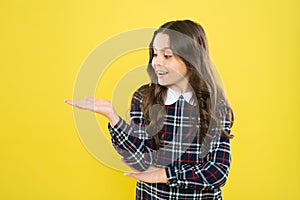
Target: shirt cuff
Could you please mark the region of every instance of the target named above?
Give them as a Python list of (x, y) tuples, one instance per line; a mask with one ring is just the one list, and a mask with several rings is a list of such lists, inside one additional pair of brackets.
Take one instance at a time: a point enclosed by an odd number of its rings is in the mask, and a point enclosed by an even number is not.
[[(110, 133), (113, 140), (114, 141), (115, 141), (116, 137), (120, 140), (120, 139), (125, 139), (125, 138), (121, 136), (125, 136), (130, 133), (130, 126), (120, 117), (119, 121), (113, 126), (112, 127), (110, 123), (108, 123), (108, 129)], [(120, 141), (118, 141), (120, 142), (122, 141)]]
[(168, 180), (167, 185), (169, 185), (171, 187), (175, 187), (179, 188), (181, 187), (181, 183), (180, 185), (179, 180), (176, 173), (178, 171), (176, 167), (169, 167), (165, 169), (167, 178)]
[(110, 126), (112, 125), (108, 122), (108, 127), (111, 128), (117, 128), (120, 123), (122, 123), (122, 119), (123, 120), (120, 116), (119, 118), (119, 120), (114, 126)]

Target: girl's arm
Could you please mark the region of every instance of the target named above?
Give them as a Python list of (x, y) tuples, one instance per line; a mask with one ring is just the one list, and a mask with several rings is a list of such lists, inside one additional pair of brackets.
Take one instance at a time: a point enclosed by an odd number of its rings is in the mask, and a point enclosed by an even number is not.
[(109, 124), (108, 127), (112, 139), (112, 143), (114, 147), (121, 156), (123, 156), (123, 161), (132, 168), (133, 168), (139, 171), (143, 171), (147, 170), (152, 163), (155, 152), (155, 143), (154, 138), (147, 134), (142, 111), (141, 112), (142, 96), (139, 89), (132, 97), (130, 115), (130, 125), (125, 122), (121, 117), (115, 125)]
[(222, 138), (224, 137), (220, 137), (217, 141), (212, 144), (214, 149), (205, 157), (206, 161), (200, 164), (192, 165), (187, 164), (180, 167), (181, 168), (173, 167), (165, 168), (168, 181), (168, 185), (172, 187), (177, 187), (186, 189), (190, 188), (191, 189), (212, 189), (216, 187), (220, 187), (224, 185), (227, 179), (229, 171), (230, 163), (231, 159), (230, 158), (230, 147), (228, 139)]
[(153, 157), (153, 153), (155, 153), (154, 143), (154, 139), (146, 133), (145, 128), (143, 116), (141, 109), (141, 94), (137, 91), (133, 96), (131, 104), (131, 121), (129, 126), (123, 119), (119, 117), (113, 106), (111, 102), (103, 99), (96, 99), (92, 97), (85, 97), (85, 100), (65, 100), (66, 103), (76, 107), (98, 113), (104, 116), (108, 119), (109, 123), (109, 129), (112, 139), (113, 145), (120, 155), (124, 156), (124, 161), (131, 167), (139, 171), (143, 171), (147, 170), (152, 163)]
[[(174, 187), (186, 189), (211, 189), (223, 186), (227, 179), (231, 160), (230, 151), (230, 146), (229, 139), (223, 137), (217, 136), (210, 144), (210, 150), (208, 154), (203, 158), (204, 162), (197, 164), (186, 164), (181, 166), (180, 168), (176, 167), (169, 167), (163, 170), (157, 168), (150, 172), (128, 173), (126, 175), (142, 181), (153, 183), (167, 183), (170, 187)], [(230, 109), (225, 109), (225, 114), (220, 115), (223, 116), (221, 122), (224, 130), (229, 134), (231, 125), (231, 114)]]
[[(208, 154), (203, 158), (205, 160), (201, 164), (191, 165), (187, 164), (183, 165), (179, 168), (175, 167), (169, 167), (165, 169), (168, 181), (168, 185), (171, 187), (177, 187), (187, 189), (212, 189), (216, 187), (220, 187), (224, 185), (227, 180), (228, 175), (231, 161), (230, 148), (230, 144), (229, 139), (219, 136), (211, 142), (210, 146), (210, 150)], [(230, 118), (231, 114), (230, 109), (226, 108), (225, 114), (223, 114), (221, 122), (224, 129), (228, 133), (230, 133)]]

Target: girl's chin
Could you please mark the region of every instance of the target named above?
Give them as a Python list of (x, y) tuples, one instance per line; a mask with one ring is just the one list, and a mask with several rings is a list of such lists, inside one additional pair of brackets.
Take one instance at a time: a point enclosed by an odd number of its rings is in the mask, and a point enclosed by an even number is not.
[(158, 80), (158, 84), (162, 86), (166, 86), (169, 85), (166, 81), (162, 81)]

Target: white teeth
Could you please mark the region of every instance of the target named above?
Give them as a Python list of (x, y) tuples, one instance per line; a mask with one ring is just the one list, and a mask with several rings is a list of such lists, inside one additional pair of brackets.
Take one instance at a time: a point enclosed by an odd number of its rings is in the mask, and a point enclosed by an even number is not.
[(156, 73), (159, 75), (166, 75), (168, 72), (157, 71)]

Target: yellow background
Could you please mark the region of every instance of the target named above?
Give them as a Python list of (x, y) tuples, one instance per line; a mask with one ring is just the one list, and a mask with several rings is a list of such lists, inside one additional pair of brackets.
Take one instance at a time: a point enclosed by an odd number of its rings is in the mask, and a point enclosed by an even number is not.
[[(233, 162), (228, 182), (223, 189), (224, 199), (290, 199), (300, 199), (300, 140), (298, 124), (299, 116), (299, 63), (300, 37), (299, 10), (300, 2), (296, 0), (276, 1), (249, 0), (245, 1), (234, 0), (220, 1), (213, 0), (175, 1), (116, 1), (112, 0), (92, 1), (46, 1), (0, 1), (0, 50), (1, 56), (0, 79), (1, 98), (0, 109), (1, 113), (0, 140), (0, 199), (10, 200), (23, 199), (71, 199), (134, 199), (135, 181), (122, 175), (123, 173), (106, 167), (88, 153), (79, 138), (73, 118), (72, 108), (64, 103), (64, 99), (71, 98), (76, 77), (82, 63), (95, 47), (112, 36), (121, 32), (144, 27), (156, 27), (169, 20), (189, 18), (202, 24), (207, 33), (211, 56), (223, 79), (227, 94), (236, 114), (236, 121), (232, 131), (236, 137), (232, 142), (232, 152)], [(128, 55), (126, 66), (120, 70), (124, 73), (132, 67), (145, 62), (148, 56), (137, 52), (137, 57)], [(102, 93), (97, 90), (97, 96), (109, 94), (115, 83), (116, 79), (107, 85), (102, 87)], [(100, 123), (107, 123), (100, 118)], [(116, 75), (121, 77), (122, 73)]]

